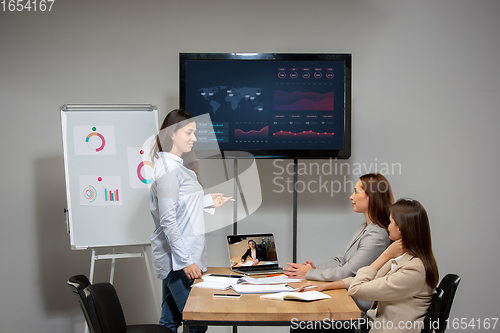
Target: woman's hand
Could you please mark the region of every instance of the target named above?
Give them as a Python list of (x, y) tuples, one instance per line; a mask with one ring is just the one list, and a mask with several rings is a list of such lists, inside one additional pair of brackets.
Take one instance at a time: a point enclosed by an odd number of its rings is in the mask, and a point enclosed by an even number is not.
[(396, 258), (400, 256), (406, 252), (404, 248), (403, 247), (402, 240), (400, 239), (395, 241), (384, 251), (389, 258), (390, 259)]
[(370, 266), (374, 267), (378, 271), (385, 263), (394, 258), (396, 258), (400, 256), (406, 252), (406, 251), (403, 246), (402, 242), (401, 238), (400, 240), (395, 241), (376, 259)]
[(335, 281), (327, 283), (321, 283), (320, 285), (316, 286), (314, 282), (308, 282), (300, 287), (297, 291), (307, 291), (314, 290), (319, 291), (332, 290), (341, 289), (345, 289), (346, 287), (343, 281), (339, 280), (341, 281)]
[(191, 280), (197, 279), (202, 277), (202, 273), (200, 269), (195, 263), (192, 264), (184, 268), (183, 269), (183, 270), (188, 278)]
[(311, 282), (307, 282), (307, 283), (299, 287), (296, 291), (298, 292), (302, 292), (307, 290), (308, 291), (314, 291), (312, 290), (320, 291), (324, 290), (322, 286), (317, 286), (315, 285)]
[(209, 195), (211, 195), (213, 202), (214, 202), (213, 207), (217, 208), (222, 206), (225, 203), (231, 199), (232, 199), (232, 195), (231, 197), (224, 198), (223, 196), (223, 193), (212, 193)]
[(284, 267), (283, 269), (287, 271), (288, 271), (288, 276), (294, 278), (304, 279), (306, 274), (313, 267), (309, 264), (308, 264), (287, 263), (288, 267)]
[(258, 265), (259, 261), (260, 260), (256, 259), (254, 261), (253, 259), (253, 264), (251, 265)]
[(303, 264), (304, 265), (308, 265), (308, 264), (313, 268), (311, 269), (316, 269), (316, 267), (313, 263), (312, 261), (308, 260), (306, 260)]

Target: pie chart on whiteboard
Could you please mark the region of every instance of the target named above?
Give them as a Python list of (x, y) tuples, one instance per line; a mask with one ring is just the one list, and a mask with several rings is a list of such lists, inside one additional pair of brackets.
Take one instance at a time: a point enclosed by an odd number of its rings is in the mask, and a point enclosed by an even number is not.
[(86, 141), (90, 148), (98, 152), (102, 151), (104, 148), (106, 143), (105, 140), (104, 136), (97, 132), (92, 132), (86, 137)]
[(73, 131), (74, 133), (74, 151), (75, 155), (116, 155), (116, 141), (114, 131), (114, 126), (97, 126), (79, 125), (74, 127)]
[(153, 163), (152, 163), (148, 161), (143, 161), (141, 162), (140, 162), (137, 168), (137, 175), (140, 181), (145, 184), (151, 184), (152, 182), (152, 171), (154, 167)]

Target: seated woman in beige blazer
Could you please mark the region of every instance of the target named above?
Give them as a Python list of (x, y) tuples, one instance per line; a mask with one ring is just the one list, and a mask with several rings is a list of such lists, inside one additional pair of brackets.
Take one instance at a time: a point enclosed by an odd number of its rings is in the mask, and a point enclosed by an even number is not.
[[(351, 277), (322, 286), (319, 290), (347, 288), (349, 295), (356, 299), (365, 300), (375, 300), (372, 307), (367, 313), (373, 319), (370, 332), (420, 332), (423, 326), (422, 322), (432, 298), (439, 278), (437, 265), (432, 251), (430, 227), (427, 214), (423, 206), (417, 200), (399, 199), (390, 209), (390, 224), (388, 228), (390, 235), (390, 239), (394, 241), (371, 265), (359, 269), (355, 277)], [(300, 289), (312, 284), (308, 283)]]

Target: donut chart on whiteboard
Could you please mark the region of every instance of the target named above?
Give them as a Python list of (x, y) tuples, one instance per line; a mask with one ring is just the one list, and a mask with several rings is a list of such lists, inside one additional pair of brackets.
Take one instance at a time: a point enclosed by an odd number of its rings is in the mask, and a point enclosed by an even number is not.
[(142, 175), (142, 171), (145, 166), (149, 166), (151, 169), (152, 170), (154, 166), (153, 163), (152, 163), (148, 161), (144, 161), (140, 162), (137, 168), (137, 175), (140, 181), (145, 184), (151, 184), (152, 182), (152, 178), (146, 178)]
[(91, 185), (90, 185), (86, 187), (83, 192), (84, 196), (89, 202), (90, 203), (94, 202), (97, 196), (97, 192), (95, 188)]
[(114, 126), (98, 125), (94, 126), (82, 125), (74, 126), (73, 132), (74, 134), (74, 155), (116, 155), (116, 143)]
[(93, 133), (88, 134), (86, 138), (87, 143), (91, 149), (95, 149), (96, 152), (99, 152), (103, 150), (105, 146), (105, 139), (100, 133), (96, 132), (91, 132)]

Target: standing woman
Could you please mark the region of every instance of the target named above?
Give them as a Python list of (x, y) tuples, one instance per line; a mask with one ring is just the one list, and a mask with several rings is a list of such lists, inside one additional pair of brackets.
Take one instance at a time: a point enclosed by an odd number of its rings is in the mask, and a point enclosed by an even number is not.
[[(199, 179), (199, 165), (192, 149), (195, 141), (196, 123), (194, 118), (183, 110), (177, 109), (170, 112), (166, 117), (157, 136), (153, 152), (155, 162), (152, 178), (150, 209), (155, 225), (155, 230), (151, 236), (153, 263), (157, 277), (163, 280), (162, 284), (163, 294), (160, 324), (169, 328), (176, 332), (181, 323), (183, 309), (187, 300), (191, 286), (196, 278), (200, 278), (202, 274), (207, 268), (207, 256), (203, 210), (213, 214), (215, 209), (223, 205), (229, 198), (224, 198), (222, 193), (209, 194), (205, 195)], [(207, 327), (190, 327), (190, 332), (205, 332)]]
[(348, 290), (349, 295), (354, 298), (376, 300), (372, 309), (367, 312), (373, 319), (371, 332), (420, 332), (422, 328), (422, 323), (434, 293), (439, 277), (437, 265), (432, 250), (430, 226), (427, 213), (423, 206), (416, 200), (400, 199), (391, 208), (391, 222), (389, 226), (390, 237), (394, 242), (369, 266), (360, 269), (355, 277), (343, 280)]
[[(393, 195), (389, 182), (383, 175), (373, 173), (362, 175), (355, 185), (354, 191), (350, 197), (354, 212), (363, 214), (364, 221), (356, 230), (344, 253), (335, 257), (331, 260), (324, 264), (316, 266), (308, 260), (302, 264), (294, 263), (288, 263), (289, 266), (283, 269), (288, 270), (290, 277), (324, 281), (337, 281), (349, 277), (354, 276), (359, 268), (369, 265), (387, 248), (390, 243), (387, 230), (389, 223), (389, 208), (393, 201)], [(371, 302), (366, 304), (365, 308), (370, 306)]]

